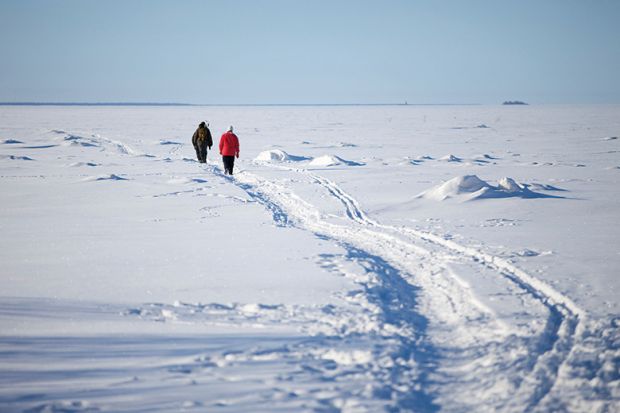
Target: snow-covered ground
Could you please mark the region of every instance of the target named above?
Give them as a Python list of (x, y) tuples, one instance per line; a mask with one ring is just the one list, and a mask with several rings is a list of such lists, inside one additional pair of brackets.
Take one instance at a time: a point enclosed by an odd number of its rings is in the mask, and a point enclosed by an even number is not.
[[(94, 411), (351, 412), (403, 411), (492, 412), (611, 412), (620, 410), (620, 279), (620, 105), (591, 106), (161, 107), (0, 107), (1, 259), (0, 328), (0, 411)], [(198, 122), (209, 120), (215, 140), (232, 123), (242, 143), (234, 177), (224, 176), (215, 150), (206, 165), (198, 164), (190, 140)]]

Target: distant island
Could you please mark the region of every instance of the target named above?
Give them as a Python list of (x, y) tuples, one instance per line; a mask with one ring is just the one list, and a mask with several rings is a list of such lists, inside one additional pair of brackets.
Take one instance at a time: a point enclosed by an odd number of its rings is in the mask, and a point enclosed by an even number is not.
[(504, 100), (503, 105), (528, 105), (528, 104), (522, 101), (514, 100), (516, 101), (505, 101)]

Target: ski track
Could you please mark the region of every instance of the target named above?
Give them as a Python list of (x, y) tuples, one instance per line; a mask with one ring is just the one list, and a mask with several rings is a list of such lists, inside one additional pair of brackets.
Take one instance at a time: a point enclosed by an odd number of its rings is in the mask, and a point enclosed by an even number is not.
[[(333, 182), (312, 173), (308, 173), (314, 180), (339, 199), (345, 207), (348, 215), (354, 221), (364, 225), (395, 231), (409, 235), (420, 240), (427, 241), (472, 258), (481, 264), (492, 268), (532, 296), (548, 309), (550, 314), (544, 331), (539, 349), (533, 355), (532, 372), (530, 376), (539, 382), (534, 389), (526, 389), (531, 395), (524, 411), (529, 411), (536, 407), (552, 389), (560, 366), (563, 360), (567, 358), (573, 344), (574, 336), (580, 320), (584, 320), (586, 313), (571, 300), (543, 282), (531, 276), (503, 259), (498, 258), (475, 249), (466, 247), (436, 235), (407, 228), (398, 228), (382, 225), (367, 217), (354, 199), (343, 191)], [(517, 400), (523, 399), (517, 396)]]
[[(473, 407), (481, 411), (529, 411), (566, 410), (566, 402), (552, 394), (559, 382), (558, 377), (566, 362), (573, 354), (576, 340), (584, 334), (587, 315), (576, 303), (547, 284), (518, 268), (506, 260), (431, 233), (409, 228), (383, 225), (368, 217), (355, 199), (333, 182), (307, 170), (283, 167), (276, 167), (305, 175), (322, 187), (343, 205), (350, 224), (340, 226), (326, 222), (312, 206), (284, 187), (245, 171), (227, 179), (244, 189), (248, 195), (271, 211), (277, 225), (289, 225), (308, 230), (347, 245), (354, 245), (362, 250), (371, 251), (399, 268), (404, 275), (404, 282), (421, 285), (425, 293), (434, 295), (435, 305), (448, 301), (456, 318), (467, 307), (470, 295), (430, 278), (421, 281), (421, 274), (441, 274), (447, 261), (454, 258), (471, 261), (503, 278), (536, 301), (547, 310), (548, 314), (544, 328), (534, 337), (529, 340), (515, 338), (514, 334), (490, 335), (485, 346), (496, 352), (514, 350), (516, 341), (524, 347), (526, 354), (512, 370), (494, 372), (512, 382), (508, 389), (509, 398), (498, 399), (496, 395), (500, 389), (490, 391), (480, 384), (479, 398), (469, 396), (472, 404), (448, 402), (441, 407), (449, 411), (461, 411)], [(410, 254), (424, 259), (435, 258), (434, 270), (420, 270), (419, 263), (411, 265)], [(486, 357), (504, 368), (509, 363), (498, 356), (487, 354), (482, 359)], [(423, 390), (430, 395), (436, 396), (440, 391), (428, 386)], [(497, 320), (487, 320), (486, 329), (499, 326)], [(492, 394), (484, 407), (476, 404), (487, 398), (487, 394)], [(436, 250), (441, 250), (445, 256), (437, 256)], [(404, 341), (400, 344), (404, 347), (412, 344)], [(212, 172), (222, 174), (214, 166)], [(471, 314), (471, 309), (464, 312)], [(429, 381), (421, 380), (428, 385)]]

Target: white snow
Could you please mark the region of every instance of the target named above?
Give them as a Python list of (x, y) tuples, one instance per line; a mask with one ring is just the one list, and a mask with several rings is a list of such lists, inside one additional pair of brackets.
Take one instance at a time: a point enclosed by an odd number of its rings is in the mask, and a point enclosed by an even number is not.
[(310, 161), (309, 166), (318, 167), (328, 167), (341, 165), (348, 166), (359, 166), (362, 164), (352, 161), (346, 160), (338, 156), (334, 155), (323, 155), (315, 158)]
[[(494, 186), (474, 175), (466, 175), (453, 178), (446, 182), (421, 193), (416, 197), (442, 201), (451, 198), (459, 198), (462, 200), (471, 200), (485, 198), (518, 197), (544, 197), (549, 196), (530, 191), (527, 185), (517, 183), (514, 179), (507, 177), (501, 178), (496, 186)], [(539, 188), (550, 190), (544, 186)]]
[(281, 162), (290, 160), (289, 155), (285, 152), (276, 148), (275, 150), (270, 150), (261, 152), (255, 159), (257, 161), (264, 161), (266, 162), (277, 161)]
[[(618, 410), (620, 398), (619, 238), (620, 106), (408, 106), (362, 107), (0, 107), (0, 178), (2, 193), (0, 252), (2, 292), (0, 302), (0, 411), (254, 411), (403, 411), (601, 412)], [(209, 164), (197, 164), (191, 139), (196, 123), (208, 116), (215, 139), (233, 123), (243, 148), (232, 177), (223, 175), (218, 151), (208, 151)]]

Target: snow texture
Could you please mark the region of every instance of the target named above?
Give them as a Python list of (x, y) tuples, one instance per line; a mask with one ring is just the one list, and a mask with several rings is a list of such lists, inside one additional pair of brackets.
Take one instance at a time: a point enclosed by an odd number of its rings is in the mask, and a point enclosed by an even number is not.
[(614, 412), (620, 408), (620, 310), (618, 300), (618, 186), (620, 107), (612, 105), (547, 107), (411, 106), (403, 107), (208, 107), (214, 137), (234, 123), (243, 148), (233, 176), (223, 174), (220, 158), (210, 151), (208, 164), (196, 163), (191, 139), (197, 120), (205, 119), (205, 108), (103, 107), (0, 107), (0, 136), (11, 136), (0, 145), (2, 291), (0, 306), (0, 411), (83, 412), (99, 411), (138, 412), (201, 411), (244, 412)]

